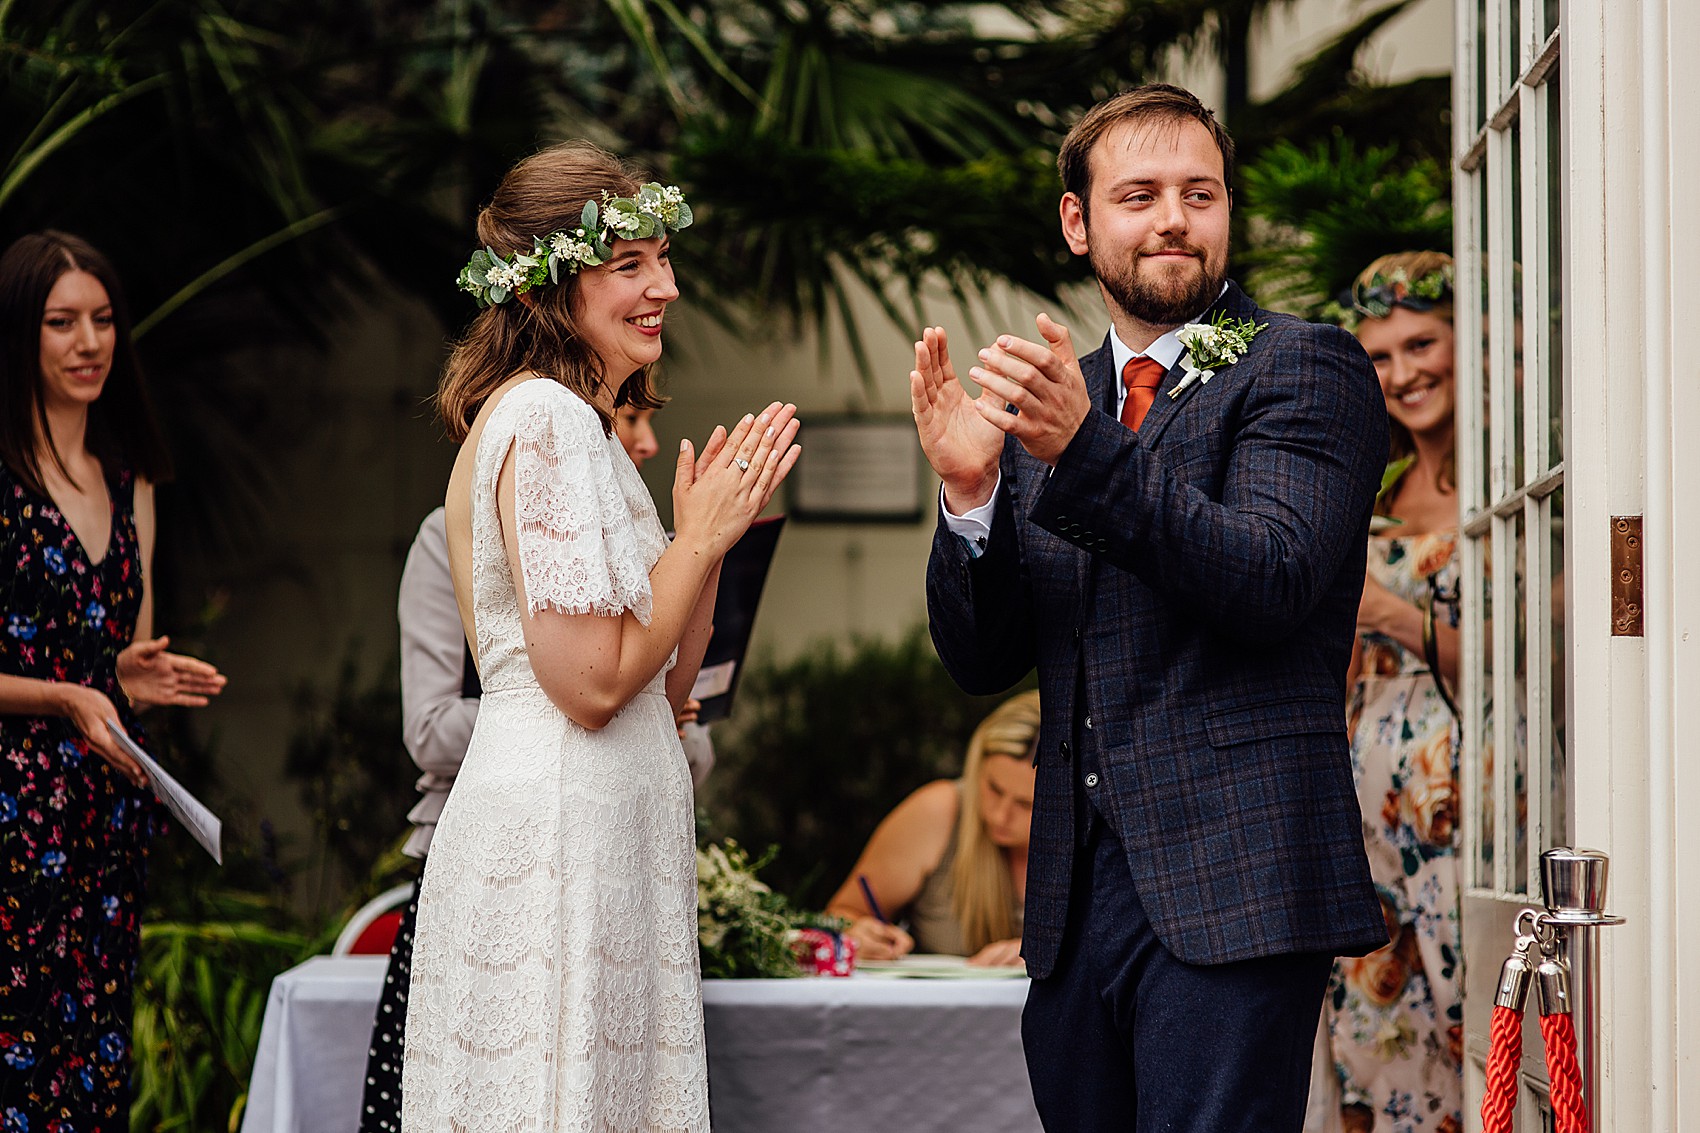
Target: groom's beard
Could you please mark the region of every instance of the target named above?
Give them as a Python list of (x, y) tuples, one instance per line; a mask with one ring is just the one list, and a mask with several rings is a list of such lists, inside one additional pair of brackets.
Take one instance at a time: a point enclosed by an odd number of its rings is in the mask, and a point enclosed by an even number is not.
[[(1219, 295), (1226, 277), (1226, 255), (1212, 264), (1207, 249), (1181, 242), (1171, 242), (1158, 247), (1112, 258), (1091, 247), (1088, 257), (1098, 281), (1125, 313), (1150, 326), (1174, 326), (1183, 324), (1207, 308)], [(1146, 255), (1174, 249), (1191, 253), (1195, 257), (1189, 261), (1160, 263), (1145, 259)]]

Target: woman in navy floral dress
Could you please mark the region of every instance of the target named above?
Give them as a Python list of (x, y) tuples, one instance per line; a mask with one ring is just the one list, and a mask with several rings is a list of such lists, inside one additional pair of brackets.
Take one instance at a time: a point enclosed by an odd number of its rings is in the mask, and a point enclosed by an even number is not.
[(0, 758), (0, 1083), (0, 1133), (128, 1133), (131, 1003), (149, 838), (156, 824), (156, 807), (142, 771), (107, 733), (108, 720), (144, 743), (134, 711), (151, 705), (202, 705), (225, 684), (212, 665), (165, 651), (166, 638), (151, 639), (152, 487), (169, 469), (131, 348), (121, 292), (106, 259), (78, 238), (51, 232), (20, 238), (0, 258)]

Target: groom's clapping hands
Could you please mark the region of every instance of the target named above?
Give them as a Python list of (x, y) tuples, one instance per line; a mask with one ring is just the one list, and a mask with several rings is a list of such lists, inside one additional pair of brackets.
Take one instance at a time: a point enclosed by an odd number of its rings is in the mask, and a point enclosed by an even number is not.
[(916, 365), (910, 376), (913, 413), (924, 454), (943, 482), (946, 506), (957, 515), (989, 502), (997, 484), (999, 458), (1003, 445), (1003, 433), (976, 411), (978, 402), (968, 396), (958, 381), (949, 354), (946, 334), (941, 327), (928, 327), (915, 345)]
[[(1042, 344), (1005, 334), (979, 353), (980, 365), (970, 368), (969, 375), (990, 397), (979, 397), (971, 403), (982, 418), (1003, 432), (1015, 436), (1030, 454), (1053, 468), (1093, 407), (1068, 330), (1041, 312), (1036, 321)], [(1003, 407), (1014, 406), (1016, 414)]]

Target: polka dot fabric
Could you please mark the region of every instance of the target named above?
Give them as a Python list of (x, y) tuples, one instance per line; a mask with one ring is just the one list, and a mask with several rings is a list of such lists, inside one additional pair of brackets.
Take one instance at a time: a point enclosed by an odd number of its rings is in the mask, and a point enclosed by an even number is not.
[(401, 1097), (405, 1026), (415, 925), (419, 891), (416, 883), (390, 952), (385, 979), (375, 1017), (368, 1057), (359, 1128), (359, 1133), (401, 1133)]

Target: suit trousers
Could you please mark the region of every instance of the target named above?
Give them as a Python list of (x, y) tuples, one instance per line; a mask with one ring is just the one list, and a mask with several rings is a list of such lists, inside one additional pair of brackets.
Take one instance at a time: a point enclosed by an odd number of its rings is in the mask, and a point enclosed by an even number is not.
[(1048, 1133), (1300, 1133), (1304, 1118), (1315, 1034), (1333, 957), (1319, 954), (1290, 954), (1217, 965), (1192, 965), (1177, 959), (1154, 934), (1132, 881), (1123, 846), (1107, 823), (1099, 819), (1086, 843), (1077, 847), (1067, 926), (1053, 975), (1032, 982), (1022, 1021), (1023, 1040), (1036, 1106)]

